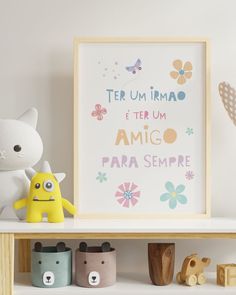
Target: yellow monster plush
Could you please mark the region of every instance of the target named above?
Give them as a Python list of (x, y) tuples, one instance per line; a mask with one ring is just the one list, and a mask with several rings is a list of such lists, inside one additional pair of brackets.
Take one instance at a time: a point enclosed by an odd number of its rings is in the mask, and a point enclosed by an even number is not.
[(71, 204), (67, 199), (62, 198), (60, 189), (59, 184), (65, 177), (65, 173), (52, 173), (49, 163), (45, 161), (41, 169), (41, 172), (36, 172), (31, 168), (24, 171), (31, 182), (29, 194), (27, 198), (20, 199), (14, 203), (14, 207), (17, 211), (25, 206), (27, 211), (26, 218), (27, 222), (33, 223), (42, 222), (43, 214), (47, 214), (48, 222), (58, 223), (64, 221), (64, 216), (63, 207), (71, 214), (75, 216), (76, 210), (75, 206)]

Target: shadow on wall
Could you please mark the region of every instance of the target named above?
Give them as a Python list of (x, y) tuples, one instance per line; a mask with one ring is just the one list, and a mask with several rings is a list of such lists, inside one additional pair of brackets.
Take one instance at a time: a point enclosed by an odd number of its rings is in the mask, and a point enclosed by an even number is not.
[[(61, 187), (62, 195), (72, 202), (73, 202), (73, 76), (53, 76), (50, 80), (50, 91), (49, 95), (50, 99), (50, 112), (52, 115), (52, 117), (48, 119), (50, 123), (50, 131), (48, 135), (50, 136), (49, 154), (52, 165), (53, 171), (62, 172), (66, 172), (66, 179), (62, 183)], [(41, 120), (43, 120), (43, 116), (41, 114)]]

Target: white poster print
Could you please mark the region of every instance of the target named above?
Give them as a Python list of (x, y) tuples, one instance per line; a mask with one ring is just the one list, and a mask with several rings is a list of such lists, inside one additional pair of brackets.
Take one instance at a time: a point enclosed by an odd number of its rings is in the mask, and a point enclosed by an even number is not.
[(77, 130), (78, 144), (78, 182), (78, 206), (80, 215), (87, 214), (121, 216), (130, 216), (147, 215), (152, 216), (171, 215), (206, 214), (206, 133), (205, 129), (206, 119), (206, 69), (205, 42), (177, 43), (146, 42), (148, 43), (122, 42), (78, 43), (78, 74), (76, 78), (78, 86), (78, 126)]

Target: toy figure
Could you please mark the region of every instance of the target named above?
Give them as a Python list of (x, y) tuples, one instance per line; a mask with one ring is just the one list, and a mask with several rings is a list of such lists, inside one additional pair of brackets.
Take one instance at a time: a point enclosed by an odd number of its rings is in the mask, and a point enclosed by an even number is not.
[(14, 208), (17, 210), (25, 207), (27, 208), (26, 219), (27, 222), (42, 222), (43, 214), (46, 213), (48, 217), (49, 222), (59, 223), (64, 221), (63, 207), (71, 214), (73, 215), (77, 212), (75, 206), (71, 204), (68, 200), (62, 198), (60, 189), (59, 184), (65, 177), (65, 173), (52, 173), (49, 163), (45, 161), (42, 167), (41, 172), (35, 172), (32, 168), (25, 171), (27, 176), (31, 181), (28, 197), (17, 201), (14, 204)]
[[(25, 197), (29, 189), (29, 181), (25, 174), (25, 169), (34, 166), (41, 158), (43, 151), (43, 144), (39, 134), (36, 130), (36, 126), (38, 117), (38, 113), (36, 109), (32, 108), (28, 110), (20, 117), (16, 120), (10, 119), (0, 119), (0, 215), (6, 207), (12, 207), (13, 203), (18, 199)], [(25, 218), (25, 209), (16, 212), (18, 218), (23, 219)]]
[(193, 254), (191, 255), (186, 257), (182, 265), (182, 267), (181, 272), (177, 273), (176, 279), (179, 284), (181, 284), (185, 283), (189, 286), (193, 286), (197, 284), (201, 285), (205, 283), (206, 279), (203, 272), (204, 272), (204, 268), (208, 266), (210, 264), (211, 260), (210, 258), (204, 258), (200, 259), (197, 255), (198, 254)]

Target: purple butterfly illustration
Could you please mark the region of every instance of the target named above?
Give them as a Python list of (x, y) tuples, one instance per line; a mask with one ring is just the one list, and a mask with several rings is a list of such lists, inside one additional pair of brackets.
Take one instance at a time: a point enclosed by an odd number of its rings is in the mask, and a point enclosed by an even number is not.
[(141, 64), (141, 59), (140, 61), (139, 57), (133, 66), (128, 66), (127, 65), (126, 70), (133, 73), (134, 74), (136, 74), (136, 72), (142, 69)]

